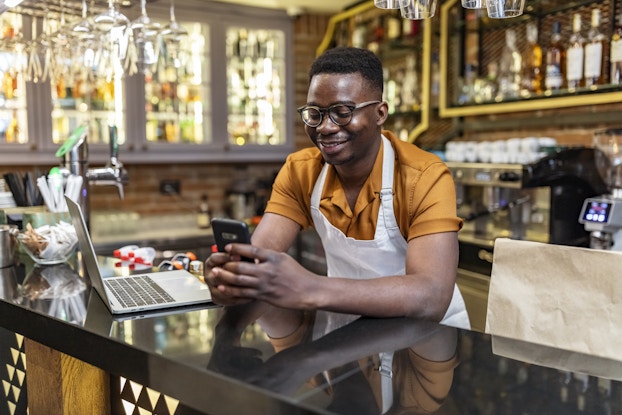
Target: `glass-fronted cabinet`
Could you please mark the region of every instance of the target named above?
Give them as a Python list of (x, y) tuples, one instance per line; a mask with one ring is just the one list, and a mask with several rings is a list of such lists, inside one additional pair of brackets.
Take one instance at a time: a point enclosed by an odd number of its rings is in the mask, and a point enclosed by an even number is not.
[(26, 83), (23, 75), (26, 64), (26, 43), (22, 34), (23, 21), (20, 15), (12, 13), (3, 13), (0, 17), (0, 80), (1, 84), (0, 93), (0, 144), (26, 144), (28, 140), (26, 105)]
[[(91, 164), (107, 162), (110, 150), (108, 125), (116, 125), (120, 159), (125, 163), (240, 161), (281, 161), (294, 149), (293, 89), (292, 44), (292, 19), (283, 11), (211, 2), (182, 1), (172, 2), (145, 2), (149, 18), (160, 25), (153, 35), (153, 48), (148, 51), (156, 60), (147, 66), (142, 65), (145, 51), (136, 46), (142, 40), (135, 30), (128, 29), (144, 15), (137, 1), (127, 6), (114, 1), (112, 9), (100, 2), (83, 2), (89, 9), (77, 9), (78, 2), (63, 4), (25, 0), (16, 8), (15, 21), (8, 21), (9, 11), (2, 14), (0, 77), (3, 81), (0, 93), (0, 146), (21, 143), (10, 147), (15, 156), (0, 158), (10, 164), (29, 163), (56, 163), (55, 152), (76, 128), (85, 123), (89, 125), (88, 141)], [(22, 48), (6, 47), (12, 41), (13, 33), (25, 34)], [(176, 44), (171, 43), (171, 25), (177, 25)], [(13, 77), (15, 65), (26, 68)], [(97, 25), (105, 26), (81, 31), (85, 25)], [(113, 20), (100, 20), (103, 14)]]
[[(210, 78), (207, 69), (210, 62), (209, 47), (209, 25), (183, 22), (180, 26), (182, 35), (176, 40), (178, 44), (172, 45), (172, 41), (160, 40), (160, 50), (154, 70), (144, 74), (146, 123), (145, 136), (147, 143), (174, 143), (201, 144), (212, 137), (205, 133), (210, 130)], [(170, 53), (175, 48), (175, 57)]]
[(94, 144), (108, 144), (108, 126), (113, 125), (117, 126), (119, 144), (123, 144), (125, 140), (125, 123), (124, 100), (116, 98), (123, 95), (124, 82), (121, 77), (109, 79), (98, 79), (91, 82), (82, 80), (78, 78), (57, 78), (51, 80), (52, 116), (52, 142), (56, 145), (62, 144), (74, 129), (83, 124), (89, 124), (89, 143)]
[(285, 83), (286, 79), (285, 56), (285, 33), (279, 30), (259, 29), (250, 29), (243, 26), (227, 28), (226, 36), (227, 70), (228, 138), (229, 144), (240, 145), (252, 144), (261, 145), (279, 145), (285, 141)]

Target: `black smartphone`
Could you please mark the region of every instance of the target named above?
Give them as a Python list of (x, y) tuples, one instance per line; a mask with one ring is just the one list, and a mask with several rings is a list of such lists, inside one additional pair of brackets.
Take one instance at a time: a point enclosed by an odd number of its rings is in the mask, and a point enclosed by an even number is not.
[[(250, 234), (248, 226), (245, 222), (237, 220), (224, 218), (212, 218), (211, 223), (217, 248), (219, 252), (224, 252), (224, 247), (230, 243), (243, 243), (250, 244)], [(242, 260), (252, 262), (255, 260), (243, 257)]]

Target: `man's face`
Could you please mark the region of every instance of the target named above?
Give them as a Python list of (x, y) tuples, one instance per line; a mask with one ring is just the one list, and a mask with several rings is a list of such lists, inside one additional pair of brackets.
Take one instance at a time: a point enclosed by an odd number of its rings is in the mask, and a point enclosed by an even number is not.
[[(328, 113), (324, 113), (321, 124), (316, 127), (305, 126), (307, 134), (313, 142), (320, 150), (325, 161), (330, 164), (339, 165), (353, 164), (367, 157), (375, 157), (376, 152), (371, 151), (378, 146), (379, 132), (379, 127), (384, 120), (383, 112), (379, 109), (382, 104), (375, 104), (354, 110), (351, 121), (346, 126), (339, 126), (330, 119)], [(351, 74), (319, 74), (314, 76), (311, 81), (307, 98), (307, 104), (325, 108), (338, 104), (356, 105), (361, 103), (380, 99), (377, 92), (371, 90), (360, 74), (355, 73)]]

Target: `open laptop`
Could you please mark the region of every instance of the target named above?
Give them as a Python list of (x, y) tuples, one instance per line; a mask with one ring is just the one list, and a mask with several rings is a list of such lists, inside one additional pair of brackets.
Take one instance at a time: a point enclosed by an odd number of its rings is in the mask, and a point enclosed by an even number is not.
[(138, 273), (127, 276), (103, 277), (82, 211), (79, 205), (69, 198), (65, 197), (69, 212), (78, 238), (78, 242), (86, 268), (93, 286), (113, 314), (120, 314), (205, 303), (211, 303), (211, 295), (207, 286), (196, 277), (186, 270), (174, 270), (170, 271)]

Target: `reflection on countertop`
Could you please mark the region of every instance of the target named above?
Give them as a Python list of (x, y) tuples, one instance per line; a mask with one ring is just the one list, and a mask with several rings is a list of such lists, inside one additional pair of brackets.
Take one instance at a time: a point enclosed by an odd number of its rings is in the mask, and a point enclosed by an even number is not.
[(93, 212), (91, 218), (91, 234), (96, 251), (102, 255), (111, 255), (114, 250), (124, 245), (133, 244), (141, 246), (152, 246), (158, 250), (187, 251), (185, 250), (201, 251), (201, 254), (195, 252), (200, 258), (207, 255), (213, 242), (213, 235), (211, 229), (199, 228), (197, 224), (196, 213), (167, 214), (155, 215), (141, 215), (135, 212), (110, 211), (112, 212)]

